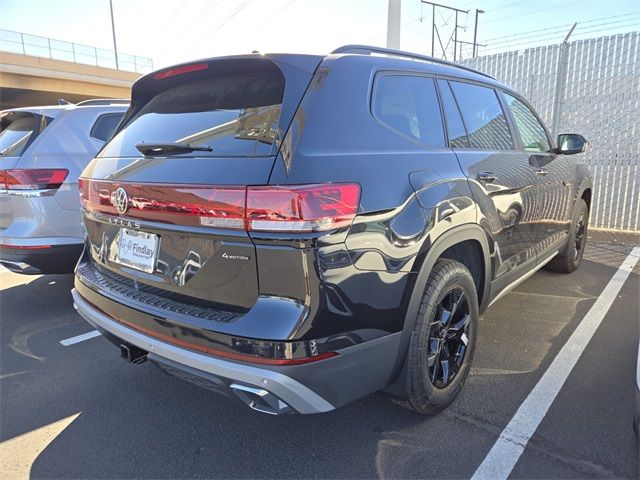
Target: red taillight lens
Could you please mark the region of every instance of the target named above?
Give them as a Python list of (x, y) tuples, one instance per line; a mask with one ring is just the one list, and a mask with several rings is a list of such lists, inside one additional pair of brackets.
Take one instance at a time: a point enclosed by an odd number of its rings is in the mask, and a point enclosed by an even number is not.
[(349, 226), (357, 212), (359, 202), (360, 188), (358, 184), (323, 184), (320, 185), (247, 187), (247, 229), (251, 231), (266, 231), (307, 232), (324, 231)]
[[(262, 186), (258, 187), (148, 184), (117, 184), (112, 182), (79, 179), (80, 196), (83, 208), (108, 214), (176, 224), (276, 232), (313, 232), (330, 230), (349, 226), (356, 215), (359, 203), (360, 189), (359, 184), (331, 184), (288, 186)], [(127, 205), (124, 211), (118, 211), (116, 197), (119, 187), (126, 191)]]
[(0, 175), (0, 181), (4, 189), (11, 190), (32, 190), (55, 189), (60, 187), (68, 175), (68, 169), (14, 169), (2, 171)]

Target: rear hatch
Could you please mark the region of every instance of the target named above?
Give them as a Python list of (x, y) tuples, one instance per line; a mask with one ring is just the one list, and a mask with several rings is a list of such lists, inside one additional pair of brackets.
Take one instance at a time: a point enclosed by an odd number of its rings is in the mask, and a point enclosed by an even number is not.
[(91, 272), (106, 288), (124, 291), (129, 286), (148, 295), (156, 303), (165, 299), (194, 307), (213, 306), (222, 310), (236, 311), (249, 309), (258, 299), (258, 287), (255, 248), (245, 228), (244, 210), (248, 185), (267, 185), (280, 144), (321, 57), (297, 55), (267, 56), (254, 55), (216, 59), (178, 66), (145, 76), (133, 86), (131, 107), (113, 138), (83, 172), (80, 183), (88, 240)]
[[(13, 211), (10, 198), (2, 193), (7, 191), (7, 172), (13, 173), (15, 168), (23, 154), (33, 142), (47, 127), (58, 112), (56, 109), (43, 110), (34, 109), (33, 111), (25, 109), (9, 110), (0, 112), (0, 230), (6, 229), (13, 221)], [(46, 176), (49, 172), (42, 172)], [(17, 175), (12, 175), (12, 180)]]

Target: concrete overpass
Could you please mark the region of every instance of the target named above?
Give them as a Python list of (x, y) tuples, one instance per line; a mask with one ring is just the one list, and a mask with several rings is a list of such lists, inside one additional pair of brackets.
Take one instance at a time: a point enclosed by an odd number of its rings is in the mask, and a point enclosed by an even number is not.
[(0, 110), (8, 108), (28, 106), (57, 104), (58, 99), (62, 98), (73, 103), (83, 100), (94, 98), (130, 98), (130, 89), (133, 82), (142, 75), (137, 73), (33, 56), (12, 53), (0, 52)]

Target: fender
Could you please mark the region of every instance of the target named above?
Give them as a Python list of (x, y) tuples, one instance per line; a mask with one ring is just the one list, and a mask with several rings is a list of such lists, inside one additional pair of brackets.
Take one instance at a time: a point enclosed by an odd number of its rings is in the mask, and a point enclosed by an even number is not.
[(410, 377), (407, 364), (407, 354), (412, 337), (422, 297), (430, 274), (436, 262), (447, 249), (459, 243), (470, 240), (475, 240), (480, 244), (484, 260), (484, 278), (483, 295), (479, 302), (480, 315), (485, 311), (488, 304), (491, 276), (490, 248), (485, 233), (479, 225), (473, 224), (465, 224), (449, 230), (436, 239), (429, 249), (417, 275), (407, 310), (393, 372), (392, 381), (383, 391), (394, 396), (405, 397), (410, 391)]
[[(579, 185), (574, 191), (575, 196), (574, 196), (572, 205), (571, 210), (571, 220), (577, 207), (578, 202), (582, 197), (586, 190), (591, 190), (591, 198), (593, 194), (593, 187), (592, 183), (588, 177), (584, 177)], [(558, 252), (562, 251), (565, 247), (566, 243), (569, 239), (569, 235), (566, 235), (564, 240), (558, 250)], [(591, 205), (589, 205), (589, 214), (591, 211)]]
[(578, 162), (575, 165), (574, 173), (574, 177), (576, 181), (574, 185), (573, 194), (575, 195), (573, 199), (574, 205), (582, 196), (585, 190), (589, 189), (593, 191), (593, 187), (588, 165), (586, 163)]
[(591, 182), (587, 179), (584, 179), (577, 190), (576, 191), (576, 195), (574, 199), (574, 207), (577, 202), (583, 195), (586, 190), (591, 190), (591, 195), (593, 195), (593, 186)]

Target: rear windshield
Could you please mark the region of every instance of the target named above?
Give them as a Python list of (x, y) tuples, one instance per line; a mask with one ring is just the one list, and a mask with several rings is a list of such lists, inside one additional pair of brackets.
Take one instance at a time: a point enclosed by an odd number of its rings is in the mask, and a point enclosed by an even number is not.
[(0, 127), (0, 157), (20, 157), (26, 148), (42, 130), (47, 125), (47, 117), (25, 112), (12, 112), (1, 119)]
[(179, 143), (212, 148), (210, 152), (183, 153), (184, 156), (231, 156), (254, 157), (275, 155), (276, 143), (285, 84), (284, 76), (279, 72), (261, 72), (257, 73), (241, 73), (214, 77), (180, 84), (156, 95), (118, 132), (101, 153), (100, 157), (124, 157), (142, 155), (134, 146), (139, 143), (156, 144)]

